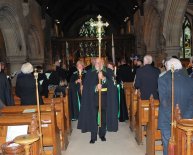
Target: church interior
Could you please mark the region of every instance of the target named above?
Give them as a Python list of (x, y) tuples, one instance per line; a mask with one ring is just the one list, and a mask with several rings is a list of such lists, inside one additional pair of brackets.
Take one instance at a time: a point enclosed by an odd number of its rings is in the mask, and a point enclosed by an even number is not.
[[(13, 0), (0, 0), (0, 68), (9, 80), (11, 95), (14, 101), (14, 105), (8, 105), (0, 109), (0, 154), (10, 150), (12, 154), (20, 150), (22, 145), (24, 153), (34, 155), (40, 154), (67, 155), (124, 155), (128, 154), (135, 155), (168, 155), (163, 152), (163, 147), (161, 133), (157, 126), (158, 122), (158, 115), (159, 99), (141, 99), (136, 90), (135, 83), (137, 71), (132, 75), (132, 81), (126, 81), (122, 80), (117, 87), (119, 95), (119, 104), (121, 104), (123, 98), (127, 115), (127, 119), (118, 123), (118, 132), (114, 133), (108, 132), (106, 137), (108, 141), (105, 143), (99, 140), (93, 145), (89, 143), (90, 138), (90, 134), (81, 133), (77, 128), (77, 120), (75, 111), (71, 111), (71, 103), (77, 95), (71, 83), (74, 75), (79, 71), (78, 65), (86, 67), (93, 64), (93, 59), (102, 58), (105, 64), (109, 64), (113, 66), (113, 72), (116, 78), (116, 73), (120, 73), (119, 66), (123, 62), (128, 64), (133, 72), (135, 63), (135, 59), (144, 62), (145, 55), (151, 55), (153, 66), (161, 70), (164, 66), (165, 61), (171, 58), (175, 58), (179, 60), (185, 70), (191, 68), (190, 78), (193, 78), (193, 43), (192, 39), (193, 31), (193, 0)], [(22, 88), (17, 89), (18, 82), (17, 78), (22, 71), (22, 66), (29, 62), (33, 67), (35, 72), (34, 77), (37, 70), (41, 75), (44, 71), (47, 78), (51, 78), (52, 70), (57, 71), (57, 67), (60, 67), (58, 78), (57, 75), (53, 76), (53, 83), (47, 86), (47, 93), (46, 97), (42, 97), (39, 93), (40, 89), (38, 85), (42, 85), (43, 80), (39, 80), (40, 76), (35, 77), (34, 88), (34, 93), (38, 106), (32, 105), (23, 106), (22, 99), (17, 95)], [(193, 154), (193, 119), (189, 120), (183, 120), (179, 115), (181, 114), (176, 107), (175, 114), (176, 123), (173, 130), (173, 121), (171, 124), (174, 134), (174, 138), (177, 134), (175, 145), (175, 151), (168, 153), (171, 155)], [(22, 137), (30, 140), (24, 143), (21, 142), (22, 136), (18, 141), (18, 145), (7, 147), (7, 135), (14, 131), (10, 126), (17, 126), (20, 125), (27, 125), (30, 127), (27, 131), (29, 137)], [(1, 74), (0, 77), (0, 105), (3, 100), (1, 94), (5, 88), (1, 81)], [(62, 93), (57, 96), (55, 86), (61, 84), (65, 89), (58, 90)], [(87, 78), (82, 70), (78, 78)], [(79, 95), (84, 93), (84, 88), (82, 92), (82, 82), (80, 82), (80, 90)], [(10, 143), (17, 142), (17, 138), (14, 137)], [(26, 89), (24, 82), (32, 82), (31, 81), (21, 81)], [(35, 135), (39, 135), (34, 138), (29, 135)], [(57, 77), (60, 81), (55, 84)], [(114, 83), (120, 80), (113, 79)], [(44, 104), (41, 103), (41, 96)], [(99, 25), (100, 20), (103, 25)], [(14, 116), (16, 120), (11, 120)]]

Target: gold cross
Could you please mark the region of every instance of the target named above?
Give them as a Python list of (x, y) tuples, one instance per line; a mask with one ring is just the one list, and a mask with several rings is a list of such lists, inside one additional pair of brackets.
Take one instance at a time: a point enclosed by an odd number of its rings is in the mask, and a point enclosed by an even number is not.
[(97, 16), (98, 20), (97, 22), (92, 22), (91, 25), (92, 27), (96, 26), (97, 28), (98, 34), (98, 38), (97, 38), (99, 42), (99, 58), (101, 58), (101, 44), (102, 36), (101, 35), (102, 31), (101, 31), (103, 26), (107, 27), (110, 25), (106, 22), (107, 23), (103, 23), (101, 19), (102, 19), (102, 16), (99, 15)]

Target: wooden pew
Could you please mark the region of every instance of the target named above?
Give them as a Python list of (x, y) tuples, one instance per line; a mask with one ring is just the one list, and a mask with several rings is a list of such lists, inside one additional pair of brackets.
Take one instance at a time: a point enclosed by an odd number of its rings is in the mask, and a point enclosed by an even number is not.
[(133, 131), (135, 130), (135, 117), (137, 109), (137, 94), (135, 94), (135, 89), (133, 88), (131, 88), (130, 99), (130, 104), (131, 102), (129, 109), (130, 109), (129, 112), (130, 110), (129, 114), (129, 118), (130, 130)]
[(175, 109), (175, 118), (174, 116), (175, 123), (173, 124), (177, 124), (174, 127), (174, 133), (175, 149), (175, 155), (192, 155), (193, 153), (193, 140), (192, 142), (193, 136), (193, 119), (182, 119), (180, 112), (179, 106), (177, 105)]
[(17, 106), (21, 105), (21, 101), (19, 97), (15, 95), (13, 97), (15, 105)]
[[(61, 130), (61, 145), (62, 149), (66, 149), (68, 145), (68, 138), (66, 133), (71, 133), (71, 122), (69, 114), (68, 97), (67, 98), (68, 93), (64, 98), (47, 98), (43, 97), (43, 101), (45, 105), (47, 105), (51, 104), (52, 100), (53, 99), (55, 103), (56, 115), (58, 128)], [(15, 101), (16, 105), (20, 105), (20, 100), (17, 96)], [(61, 112), (61, 116), (60, 114)]]
[[(68, 96), (69, 92), (69, 90), (70, 89), (66, 88), (66, 95), (67, 96), (63, 97), (64, 105), (64, 110), (67, 122), (67, 130), (68, 134), (71, 134), (72, 130), (71, 123), (70, 113), (69, 104), (69, 94)], [(54, 90), (56, 89), (52, 88), (53, 89), (49, 90), (49, 93), (48, 98), (52, 99), (54, 95)], [(46, 105), (46, 103), (48, 102), (44, 101)]]
[[(50, 154), (59, 155), (61, 154), (61, 149), (60, 134), (59, 130), (57, 126), (56, 118), (56, 114), (55, 109), (53, 103), (51, 106), (41, 105), (41, 120), (42, 126), (43, 142), (43, 146), (46, 147), (53, 147), (53, 150), (51, 151), (46, 151), (46, 154)], [(33, 106), (12, 106), (6, 107), (2, 109), (1, 110), (2, 115), (6, 116), (8, 115), (12, 115), (12, 117), (14, 117), (18, 115), (31, 115), (34, 113), (29, 113), (23, 114), (23, 110), (28, 109), (34, 109), (37, 107), (32, 105)]]
[[(143, 144), (143, 139), (146, 134), (146, 129), (148, 121), (149, 113), (149, 106), (150, 100), (142, 100), (140, 96), (140, 92), (138, 92), (137, 103), (136, 121), (136, 125), (135, 136), (136, 142), (137, 140), (138, 145)], [(160, 102), (155, 102), (156, 107), (157, 105)]]
[[(4, 143), (6, 142), (7, 128), (8, 126), (23, 125), (29, 125), (28, 134), (38, 134), (38, 125), (37, 118), (36, 114), (30, 115), (22, 114), (24, 115), (17, 115), (13, 117), (13, 115), (4, 115), (0, 116), (0, 146)], [(38, 155), (40, 152), (39, 143), (40, 145), (39, 140), (35, 142), (31, 145), (30, 154), (33, 155)]]
[[(45, 105), (40, 105), (41, 112), (50, 111), (50, 106), (52, 103), (53, 102), (54, 104), (56, 117), (57, 127), (59, 128), (60, 132), (61, 147), (62, 149), (66, 149), (68, 145), (69, 142), (68, 142), (66, 122), (66, 118), (64, 113), (64, 109), (63, 98), (58, 98), (50, 99), (46, 98), (48, 99), (44, 99)], [(6, 107), (1, 110), (1, 113), (7, 114), (8, 113), (23, 113), (24, 110), (29, 109), (35, 109), (36, 112), (37, 110), (37, 106), (35, 105), (29, 105), (27, 106), (12, 106)]]
[(162, 131), (158, 130), (158, 122), (159, 100), (155, 100), (154, 101), (153, 96), (150, 97), (149, 115), (149, 120), (147, 124), (146, 139), (146, 155), (155, 155), (155, 151), (162, 151), (163, 149), (163, 147), (161, 143), (159, 144), (161, 145), (156, 144), (157, 141), (161, 141), (162, 137), (161, 136), (161, 132)]
[(51, 99), (47, 98), (43, 98), (44, 104), (46, 105), (40, 105), (43, 106), (41, 107), (46, 106), (52, 103), (53, 102), (54, 102), (56, 113), (56, 115), (57, 125), (60, 131), (60, 133), (61, 145), (62, 149), (66, 149), (69, 143), (67, 135), (67, 120), (66, 118), (64, 105), (65, 105), (63, 97), (62, 96), (59, 98), (55, 98)]
[(125, 92), (126, 102), (127, 106), (128, 114), (130, 113), (130, 109), (131, 99), (130, 100), (131, 95), (129, 94), (131, 94), (131, 90), (133, 86), (133, 83), (131, 82), (124, 82), (123, 85)]

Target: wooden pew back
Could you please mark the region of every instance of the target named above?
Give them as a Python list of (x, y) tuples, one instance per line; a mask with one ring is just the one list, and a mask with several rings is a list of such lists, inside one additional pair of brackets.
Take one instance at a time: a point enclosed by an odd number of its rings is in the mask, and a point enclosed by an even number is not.
[(158, 120), (159, 104), (159, 100), (154, 100), (152, 96), (150, 98), (149, 115), (149, 120), (147, 124), (146, 141), (146, 155), (155, 155), (156, 150), (157, 151), (159, 151), (163, 150), (163, 148), (161, 144), (156, 144), (156, 141), (160, 141), (162, 137), (161, 136), (161, 132), (162, 131), (158, 130)]
[(125, 93), (126, 101), (126, 102), (128, 113), (130, 113), (129, 109), (130, 111), (131, 98), (130, 100), (131, 95), (129, 94), (131, 94), (131, 90), (133, 87), (133, 83), (131, 82), (124, 82), (123, 85)]
[(137, 106), (136, 119), (136, 125), (135, 136), (136, 140), (139, 145), (143, 143), (143, 139), (146, 134), (146, 129), (145, 131), (149, 118), (149, 105), (150, 101), (148, 100), (142, 100), (140, 96), (140, 92), (138, 92)]
[(175, 155), (192, 155), (193, 153), (193, 140), (192, 142), (193, 136), (193, 119), (182, 119), (179, 107), (180, 106), (176, 105), (175, 112), (174, 121), (176, 125), (174, 125), (174, 131), (175, 149)]
[(137, 109), (137, 94), (135, 93), (135, 89), (133, 88), (131, 88), (130, 99), (130, 104), (131, 102), (129, 109), (130, 109), (129, 112), (130, 110), (129, 114), (130, 130), (133, 131), (135, 130), (135, 117)]

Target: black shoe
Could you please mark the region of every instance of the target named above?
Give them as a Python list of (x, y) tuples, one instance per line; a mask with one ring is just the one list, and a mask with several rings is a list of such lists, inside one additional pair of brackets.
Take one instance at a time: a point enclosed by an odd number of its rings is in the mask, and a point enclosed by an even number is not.
[(90, 144), (94, 144), (96, 140), (92, 140), (91, 138), (90, 143)]
[(99, 138), (101, 138), (101, 141), (106, 141), (106, 138), (103, 136)]

